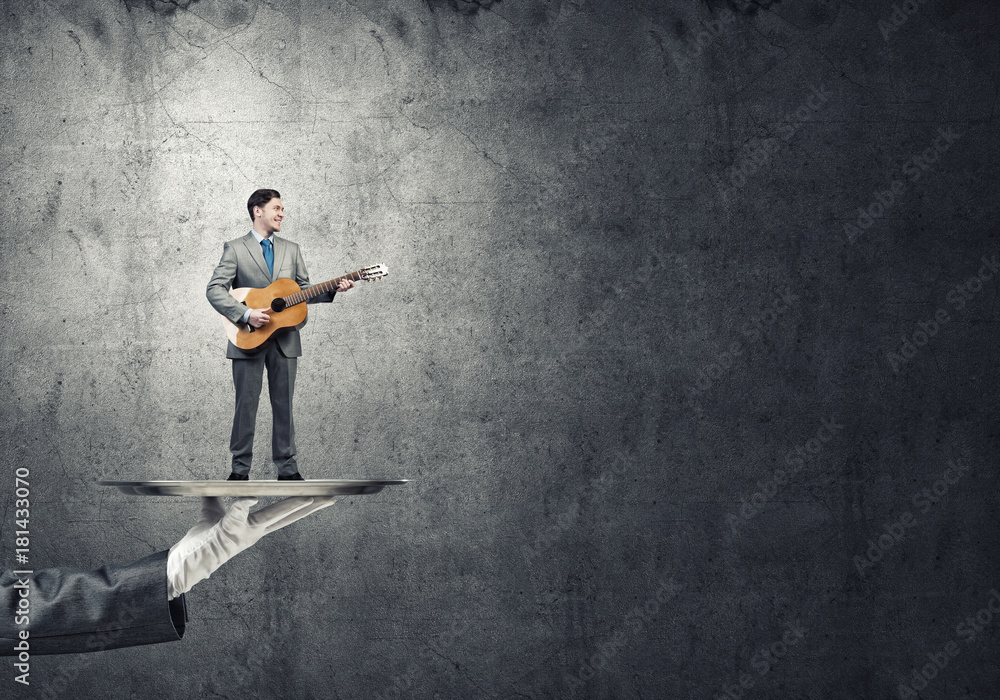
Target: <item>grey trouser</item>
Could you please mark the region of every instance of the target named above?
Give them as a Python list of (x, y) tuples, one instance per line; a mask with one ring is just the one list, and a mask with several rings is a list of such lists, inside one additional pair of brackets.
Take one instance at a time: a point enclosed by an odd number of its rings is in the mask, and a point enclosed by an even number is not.
[(267, 348), (249, 359), (232, 359), (232, 365), (236, 399), (230, 446), (232, 457), (232, 471), (239, 474), (248, 474), (251, 466), (256, 417), (263, 380), (263, 372), (266, 366), (273, 421), (272, 446), (272, 457), (280, 475), (297, 473), (296, 452), (292, 414), (292, 402), (296, 371), (296, 357), (288, 358), (283, 355), (276, 343), (271, 342)]

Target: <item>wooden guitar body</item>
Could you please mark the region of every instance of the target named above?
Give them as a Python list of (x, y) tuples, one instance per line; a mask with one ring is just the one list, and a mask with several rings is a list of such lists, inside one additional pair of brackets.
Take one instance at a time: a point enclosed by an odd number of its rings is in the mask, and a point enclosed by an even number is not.
[(307, 314), (307, 300), (321, 294), (334, 291), (342, 280), (371, 282), (388, 276), (386, 265), (376, 264), (302, 290), (294, 280), (281, 277), (265, 288), (238, 288), (229, 290), (230, 295), (252, 309), (268, 309), (269, 322), (256, 330), (248, 325), (236, 325), (223, 316), (222, 319), (227, 337), (237, 347), (246, 352), (256, 352), (276, 333), (289, 329), (300, 329), (305, 325)]
[[(307, 304), (303, 302), (290, 306), (279, 312), (268, 310), (269, 322), (260, 328), (254, 329), (248, 325), (236, 325), (223, 317), (227, 338), (242, 351), (252, 352), (259, 349), (276, 333), (289, 329), (301, 329), (307, 322)], [(281, 278), (265, 288), (238, 288), (230, 290), (230, 295), (252, 309), (269, 309), (275, 299), (285, 297), (300, 291), (298, 284), (293, 279)]]

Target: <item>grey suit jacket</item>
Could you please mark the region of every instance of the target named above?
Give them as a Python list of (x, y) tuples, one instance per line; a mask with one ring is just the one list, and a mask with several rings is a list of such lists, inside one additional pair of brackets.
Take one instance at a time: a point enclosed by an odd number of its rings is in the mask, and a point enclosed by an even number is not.
[[(21, 576), (5, 570), (0, 576), (0, 656), (18, 655), (15, 647), (20, 641), (19, 630), (28, 629), (29, 655), (88, 652), (178, 640), (183, 637), (187, 615), (183, 595), (168, 602), (166, 564), (168, 552), (164, 551), (127, 565), (110, 564), (94, 571), (84, 572), (66, 568), (54, 568), (35, 571), (31, 576)], [(27, 607), (28, 625), (19, 625), (16, 617), (23, 590), (28, 590)]]
[[(231, 288), (263, 288), (280, 278), (291, 278), (303, 289), (310, 287), (309, 277), (299, 246), (291, 241), (272, 235), (271, 239), (274, 247), (273, 275), (269, 275), (261, 247), (251, 232), (243, 236), (225, 243), (222, 257), (211, 278), (206, 291), (207, 299), (217, 311), (234, 323), (238, 323), (248, 309), (246, 305), (237, 301), (228, 293)], [(287, 330), (277, 334), (274, 338), (285, 357), (298, 357), (302, 355), (300, 336), (298, 330)], [(245, 353), (229, 341), (226, 358), (234, 359), (254, 357), (253, 353)], [(333, 301), (336, 291), (312, 297), (307, 303), (323, 303)]]

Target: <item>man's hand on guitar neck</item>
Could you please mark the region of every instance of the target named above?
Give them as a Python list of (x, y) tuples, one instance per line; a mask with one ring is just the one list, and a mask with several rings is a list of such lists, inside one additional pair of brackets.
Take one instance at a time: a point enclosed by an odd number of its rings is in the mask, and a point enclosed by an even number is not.
[(344, 292), (354, 287), (355, 287), (355, 283), (349, 279), (342, 279), (338, 284), (336, 291), (339, 292)]
[(254, 328), (260, 328), (269, 322), (270, 318), (268, 314), (270, 310), (268, 307), (264, 309), (255, 309), (251, 310), (247, 323)]

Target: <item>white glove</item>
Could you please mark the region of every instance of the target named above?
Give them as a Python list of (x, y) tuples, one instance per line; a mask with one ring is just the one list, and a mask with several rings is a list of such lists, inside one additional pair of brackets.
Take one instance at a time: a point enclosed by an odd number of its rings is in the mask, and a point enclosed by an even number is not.
[(254, 544), (264, 536), (334, 503), (336, 497), (294, 497), (285, 499), (250, 514), (249, 509), (258, 502), (256, 498), (238, 498), (226, 512), (218, 497), (203, 497), (200, 521), (177, 543), (169, 550), (167, 565), (167, 584), (168, 600), (172, 600), (191, 589), (197, 583), (208, 578), (225, 562)]

